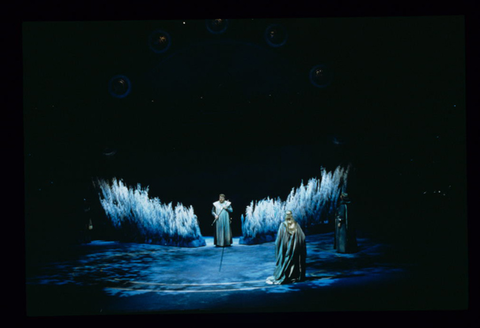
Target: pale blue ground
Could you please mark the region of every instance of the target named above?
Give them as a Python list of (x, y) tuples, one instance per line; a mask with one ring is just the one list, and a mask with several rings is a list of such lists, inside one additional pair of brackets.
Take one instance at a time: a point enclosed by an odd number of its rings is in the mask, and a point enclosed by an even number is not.
[[(196, 248), (188, 248), (143, 244), (96, 241), (76, 247), (75, 256), (68, 260), (49, 263), (38, 269), (37, 274), (27, 277), (27, 286), (63, 286), (94, 287), (102, 292), (104, 297), (118, 299), (131, 298), (136, 303), (123, 303), (124, 311), (142, 309), (159, 310), (188, 309), (213, 308), (227, 305), (218, 302), (222, 299), (238, 302), (238, 295), (261, 295), (292, 294), (315, 290), (336, 285), (361, 284), (399, 279), (412, 266), (406, 263), (390, 263), (385, 256), (392, 247), (386, 245), (376, 244), (367, 238), (358, 238), (360, 249), (356, 254), (338, 254), (332, 247), (333, 233), (307, 236), (307, 281), (286, 285), (270, 285), (265, 282), (266, 278), (273, 274), (275, 264), (274, 249), (274, 242), (255, 245), (241, 245), (238, 238), (233, 238), (233, 246), (225, 248), (213, 246), (213, 237), (205, 237), (207, 246)], [(101, 306), (102, 311), (114, 311), (118, 304), (110, 300)], [(158, 299), (163, 301), (139, 305), (139, 296)], [(254, 302), (247, 302), (240, 304), (248, 309)]]

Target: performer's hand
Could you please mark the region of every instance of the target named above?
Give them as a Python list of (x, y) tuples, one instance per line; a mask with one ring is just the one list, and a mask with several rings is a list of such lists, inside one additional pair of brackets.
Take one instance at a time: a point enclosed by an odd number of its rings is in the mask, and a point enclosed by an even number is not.
[(341, 223), (338, 223), (338, 228), (341, 228)]
[(215, 215), (215, 219), (218, 219), (220, 217), (217, 215)]

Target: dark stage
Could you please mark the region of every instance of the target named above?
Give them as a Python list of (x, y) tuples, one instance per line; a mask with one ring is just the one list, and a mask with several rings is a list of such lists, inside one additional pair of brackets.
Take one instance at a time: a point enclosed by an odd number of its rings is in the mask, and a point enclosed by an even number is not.
[[(23, 31), (24, 212), (25, 216), (26, 316), (44, 316), (167, 313), (260, 313), (362, 311), (460, 311), (468, 309), (468, 276), (465, 75), (464, 16), (423, 16), (419, 17), (269, 18), (121, 21), (24, 22)], [(316, 194), (311, 190), (299, 195), (294, 215), (300, 222), (303, 214), (312, 216), (304, 223), (307, 243), (307, 281), (278, 286), (267, 285), (264, 280), (274, 271), (274, 241), (248, 245), (239, 242), (246, 232), (265, 232), (266, 215), (247, 215), (249, 205), (276, 198), (282, 211), (292, 189), (341, 168), (349, 168), (348, 174), (332, 176)], [(348, 255), (333, 251), (332, 208), (341, 189), (353, 199), (348, 214), (355, 226), (359, 251)], [(232, 222), (233, 246), (222, 250), (213, 246), (212, 206), (222, 192), (233, 205)], [(195, 229), (208, 244), (202, 247), (180, 247), (151, 243), (164, 228), (166, 245), (181, 234), (189, 239)], [(168, 218), (156, 225), (161, 205), (185, 206), (184, 225), (173, 229)], [(104, 195), (97, 181), (122, 180), (127, 191)], [(121, 231), (111, 223), (124, 221), (127, 213), (133, 219), (149, 217), (137, 226), (124, 224)], [(323, 211), (309, 206), (309, 197), (325, 201)], [(136, 186), (149, 189), (142, 204)], [(274, 213), (274, 205), (265, 205), (263, 213)], [(268, 220), (278, 219), (278, 211)]]

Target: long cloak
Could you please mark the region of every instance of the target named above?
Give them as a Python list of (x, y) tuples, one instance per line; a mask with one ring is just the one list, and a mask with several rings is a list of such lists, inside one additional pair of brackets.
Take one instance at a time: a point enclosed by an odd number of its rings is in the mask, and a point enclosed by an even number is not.
[[(223, 204), (218, 201), (213, 203), (212, 215), (219, 215), (219, 217), (215, 224), (214, 243), (217, 246), (225, 247), (226, 246), (230, 246), (232, 243), (232, 232), (230, 224), (230, 217), (229, 213), (233, 213), (233, 210), (230, 202), (226, 201)], [(223, 209), (226, 204), (227, 208)]]
[(305, 279), (306, 261), (306, 249), (305, 236), (300, 226), (297, 222), (294, 222), (294, 229), (288, 229), (288, 223), (284, 221), (280, 226), (277, 235), (275, 246), (276, 265), (273, 276), (267, 277), (267, 283), (272, 284), (285, 284), (287, 283), (301, 281)]
[[(337, 211), (335, 222), (335, 235), (334, 248), (336, 248), (338, 253), (351, 253), (356, 251), (357, 245), (354, 227), (351, 223), (348, 216), (348, 210), (347, 206), (348, 202), (341, 202)], [(337, 226), (341, 223), (340, 227)]]

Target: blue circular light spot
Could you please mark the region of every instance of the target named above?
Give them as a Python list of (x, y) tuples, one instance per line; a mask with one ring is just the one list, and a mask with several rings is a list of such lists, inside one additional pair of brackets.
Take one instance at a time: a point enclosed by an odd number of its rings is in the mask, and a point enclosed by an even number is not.
[(266, 30), (265, 29), (264, 37), (266, 41), (270, 46), (275, 47), (279, 47), (285, 45), (286, 42), (288, 38), (288, 35), (285, 28), (282, 26), (278, 24), (273, 24), (269, 26), (268, 26)]
[(225, 32), (227, 28), (229, 23), (228, 19), (210, 19), (206, 20), (206, 26), (208, 31), (213, 34), (220, 34)]
[(149, 36), (148, 40), (148, 44), (151, 50), (156, 53), (162, 53), (166, 52), (169, 48), (171, 44), (171, 39), (170, 35), (166, 32), (162, 30), (154, 30)]
[(116, 75), (110, 79), (108, 86), (109, 92), (113, 97), (119, 98), (123, 98), (127, 96), (131, 91), (131, 83), (129, 79), (125, 76), (123, 75)]
[(315, 86), (320, 88), (324, 88), (331, 84), (333, 77), (333, 73), (331, 67), (327, 65), (322, 64), (314, 66), (311, 70), (310, 69), (309, 76), (310, 82)]

